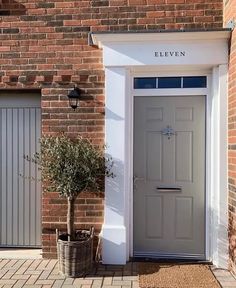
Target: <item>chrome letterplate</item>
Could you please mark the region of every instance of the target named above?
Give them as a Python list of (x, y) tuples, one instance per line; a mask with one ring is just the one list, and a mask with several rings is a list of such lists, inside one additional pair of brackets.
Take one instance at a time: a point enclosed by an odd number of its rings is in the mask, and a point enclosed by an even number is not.
[(182, 192), (182, 187), (157, 187), (156, 190), (157, 188), (158, 192), (163, 192), (167, 193), (170, 192), (168, 193), (175, 192)]

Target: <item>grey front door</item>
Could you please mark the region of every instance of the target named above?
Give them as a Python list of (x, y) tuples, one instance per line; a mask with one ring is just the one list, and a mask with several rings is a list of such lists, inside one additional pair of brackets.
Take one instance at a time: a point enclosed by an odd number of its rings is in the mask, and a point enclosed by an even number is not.
[(134, 214), (134, 257), (186, 258), (205, 259), (205, 100), (205, 96), (181, 97), (135, 97), (134, 110)]

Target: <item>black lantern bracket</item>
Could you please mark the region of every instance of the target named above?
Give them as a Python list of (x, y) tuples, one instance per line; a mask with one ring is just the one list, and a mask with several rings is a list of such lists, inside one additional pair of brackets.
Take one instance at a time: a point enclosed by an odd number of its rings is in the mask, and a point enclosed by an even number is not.
[(76, 109), (79, 105), (79, 101), (81, 97), (81, 89), (75, 86), (73, 90), (70, 91), (68, 95), (69, 101), (69, 103), (72, 109), (75, 110), (76, 110)]

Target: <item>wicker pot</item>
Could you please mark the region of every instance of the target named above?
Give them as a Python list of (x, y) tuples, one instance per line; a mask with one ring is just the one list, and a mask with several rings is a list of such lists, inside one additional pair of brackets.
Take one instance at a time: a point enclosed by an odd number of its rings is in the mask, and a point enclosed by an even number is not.
[(57, 248), (59, 267), (59, 272), (68, 277), (75, 277), (82, 276), (90, 272), (93, 266), (93, 244), (94, 230), (92, 227), (90, 231), (84, 230), (79, 232), (86, 236), (87, 240), (69, 241), (65, 240), (68, 236), (65, 234), (59, 235), (57, 242)]

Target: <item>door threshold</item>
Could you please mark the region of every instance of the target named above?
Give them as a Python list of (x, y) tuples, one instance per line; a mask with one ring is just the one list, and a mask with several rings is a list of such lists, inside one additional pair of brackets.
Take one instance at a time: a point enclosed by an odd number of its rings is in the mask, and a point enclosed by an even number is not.
[(203, 264), (212, 265), (212, 261), (207, 260), (195, 259), (183, 259), (165, 258), (161, 258), (137, 257), (132, 257), (130, 260), (130, 261), (135, 262), (142, 262), (159, 263), (173, 263), (181, 265), (186, 264)]
[(29, 249), (23, 248), (0, 248), (0, 259), (42, 259), (42, 249), (35, 249), (27, 248)]

